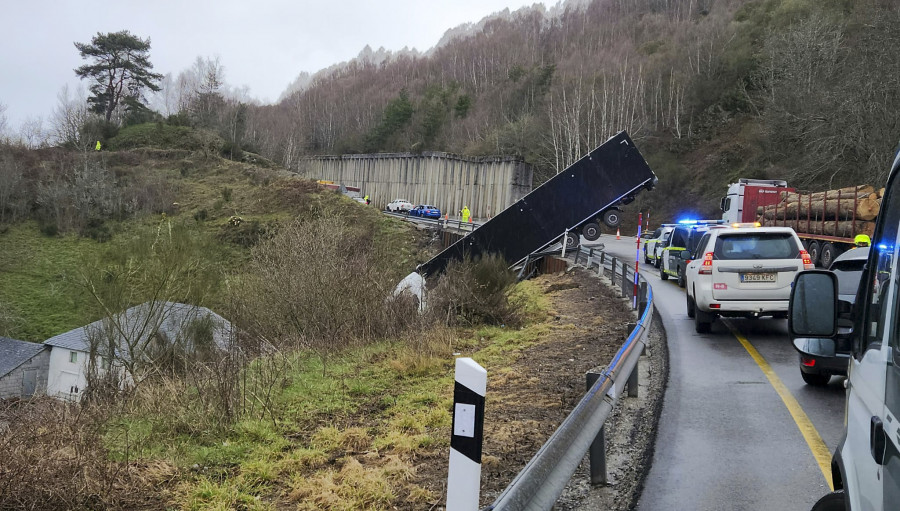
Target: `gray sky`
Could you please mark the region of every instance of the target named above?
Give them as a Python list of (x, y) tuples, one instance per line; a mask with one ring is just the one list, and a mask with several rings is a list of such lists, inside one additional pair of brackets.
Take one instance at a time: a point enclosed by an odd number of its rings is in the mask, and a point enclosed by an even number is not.
[(355, 57), (366, 44), (376, 49), (400, 50), (405, 46), (424, 51), (436, 44), (446, 30), (467, 22), (475, 22), (492, 13), (508, 8), (512, 11), (526, 5), (552, 2), (533, 0), (359, 0), (332, 1), (288, 0), (120, 0), (116, 2), (89, 0), (0, 0), (0, 70), (0, 103), (5, 104), (10, 128), (16, 130), (26, 118), (44, 117), (45, 127), (57, 102), (56, 94), (68, 83), (73, 94), (80, 82), (72, 71), (83, 63), (72, 42), (87, 42), (99, 32), (127, 30), (142, 38), (151, 37), (151, 60), (157, 73), (172, 73), (173, 77), (190, 66), (197, 57), (218, 57), (225, 68), (226, 83), (234, 87), (249, 86), (250, 96), (265, 102), (275, 101), (301, 71), (312, 72)]

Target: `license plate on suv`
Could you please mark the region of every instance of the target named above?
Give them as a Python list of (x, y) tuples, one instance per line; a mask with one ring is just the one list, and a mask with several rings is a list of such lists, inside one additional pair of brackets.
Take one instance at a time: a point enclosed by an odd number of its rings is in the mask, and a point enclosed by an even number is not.
[(777, 275), (774, 273), (741, 273), (740, 278), (741, 282), (776, 282)]

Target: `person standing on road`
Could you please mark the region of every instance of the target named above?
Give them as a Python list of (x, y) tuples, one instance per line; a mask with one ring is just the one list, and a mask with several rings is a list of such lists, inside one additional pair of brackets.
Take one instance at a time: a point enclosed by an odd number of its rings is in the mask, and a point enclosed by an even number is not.
[(370, 204), (370, 200), (368, 195), (365, 195), (364, 199), (366, 204), (368, 205)]
[(463, 223), (468, 223), (469, 221), (470, 215), (470, 211), (467, 206), (464, 206), (461, 212), (462, 220)]
[(101, 151), (101, 143), (98, 139), (95, 146), (95, 151)]

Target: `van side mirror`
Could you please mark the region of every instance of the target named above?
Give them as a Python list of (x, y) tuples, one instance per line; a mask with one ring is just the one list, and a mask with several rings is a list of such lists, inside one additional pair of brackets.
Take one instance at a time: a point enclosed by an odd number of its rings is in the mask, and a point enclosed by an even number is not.
[(837, 278), (832, 272), (825, 270), (808, 270), (800, 272), (796, 277), (792, 285), (789, 307), (789, 317), (788, 328), (792, 338), (802, 337), (833, 338), (837, 331), (838, 306), (837, 291)]
[(691, 251), (687, 250), (682, 250), (680, 256), (682, 260), (691, 260), (692, 256)]

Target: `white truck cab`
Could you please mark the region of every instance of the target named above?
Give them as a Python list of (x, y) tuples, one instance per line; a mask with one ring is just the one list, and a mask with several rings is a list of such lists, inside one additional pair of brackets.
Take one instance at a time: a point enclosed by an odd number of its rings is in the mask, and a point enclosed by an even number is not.
[(891, 510), (900, 507), (900, 315), (898, 290), (900, 283), (897, 264), (900, 241), (900, 178), (898, 157), (894, 162), (866, 266), (863, 272), (856, 302), (850, 311), (839, 309), (836, 276), (824, 270), (804, 271), (797, 276), (792, 290), (789, 317), (789, 329), (793, 338), (819, 338), (822, 342), (809, 349), (816, 353), (834, 351), (834, 341), (839, 319), (852, 322), (852, 345), (847, 390), (844, 436), (834, 454), (832, 465), (832, 477), (836, 491), (822, 498), (813, 509), (817, 511), (844, 510)]
[(730, 183), (726, 196), (721, 199), (720, 209), (724, 212), (722, 218), (726, 223), (736, 223), (755, 222), (757, 218), (757, 207), (776, 203), (781, 200), (780, 192), (794, 190), (787, 187), (787, 182), (782, 180), (763, 180), (740, 178), (737, 183)]

